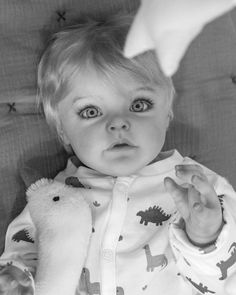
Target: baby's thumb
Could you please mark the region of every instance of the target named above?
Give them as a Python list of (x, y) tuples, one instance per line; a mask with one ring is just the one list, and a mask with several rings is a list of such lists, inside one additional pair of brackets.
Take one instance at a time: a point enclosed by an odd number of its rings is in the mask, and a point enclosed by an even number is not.
[(182, 200), (182, 196), (184, 192), (185, 189), (178, 185), (172, 178), (168, 177), (167, 176), (164, 180), (164, 185), (166, 190), (173, 198), (176, 201)]
[(187, 189), (177, 184), (172, 178), (168, 177), (167, 176), (164, 180), (164, 184), (166, 191), (170, 194), (174, 201), (177, 208), (177, 209), (183, 218), (186, 219), (188, 218), (189, 214), (187, 199)]

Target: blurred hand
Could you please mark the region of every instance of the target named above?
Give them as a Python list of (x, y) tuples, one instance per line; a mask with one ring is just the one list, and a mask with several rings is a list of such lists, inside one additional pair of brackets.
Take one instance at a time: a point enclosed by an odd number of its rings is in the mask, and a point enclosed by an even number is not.
[(198, 165), (180, 165), (176, 166), (176, 176), (182, 180), (186, 184), (182, 185), (178, 185), (173, 179), (168, 177), (164, 179), (165, 188), (173, 198), (178, 210), (185, 222), (185, 231), (191, 242), (197, 246), (207, 244), (215, 241), (220, 233), (223, 224), (222, 209), (217, 194), (205, 175), (202, 168)]
[(177, 71), (180, 62), (192, 40), (199, 34), (205, 25), (214, 19), (230, 10), (236, 6), (236, 0), (222, 0), (220, 1), (212, 0), (142, 0), (141, 5), (135, 17), (134, 21), (128, 34), (124, 51), (124, 55), (130, 58), (143, 52), (150, 49), (155, 49), (160, 64), (163, 71), (167, 76), (171, 76)]
[(18, 268), (12, 265), (7, 265), (5, 266), (0, 266), (0, 295), (33, 295), (33, 290), (31, 281), (27, 274)]

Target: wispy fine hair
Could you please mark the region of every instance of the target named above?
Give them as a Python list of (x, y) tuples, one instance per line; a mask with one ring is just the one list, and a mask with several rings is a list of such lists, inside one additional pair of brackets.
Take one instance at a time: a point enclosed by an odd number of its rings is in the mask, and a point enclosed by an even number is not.
[(173, 87), (170, 79), (165, 77), (161, 71), (156, 58), (155, 53), (150, 51), (142, 54), (137, 57), (132, 59), (128, 59), (123, 56), (123, 50), (126, 37), (133, 19), (132, 15), (113, 15), (113, 16), (98, 20), (90, 18), (76, 25), (67, 28), (53, 35), (42, 57), (38, 67), (38, 103), (43, 105), (43, 109), (47, 120), (50, 125), (57, 129), (59, 122), (57, 111), (57, 104), (70, 93), (72, 81), (89, 68), (98, 71), (108, 78), (119, 69), (127, 71), (137, 78), (143, 80), (155, 81), (161, 85), (165, 85), (171, 90), (170, 96), (173, 96)]

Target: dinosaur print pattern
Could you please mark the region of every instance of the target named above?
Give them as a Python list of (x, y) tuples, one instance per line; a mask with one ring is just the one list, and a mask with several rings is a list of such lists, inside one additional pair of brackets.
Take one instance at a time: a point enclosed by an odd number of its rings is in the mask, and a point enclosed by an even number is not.
[(202, 283), (198, 284), (191, 280), (191, 278), (186, 277), (189, 282), (199, 291), (202, 293), (200, 294), (212, 293), (210, 294), (215, 294), (215, 292), (210, 290), (209, 290), (207, 286), (203, 286), (203, 284)]
[(143, 248), (145, 251), (147, 262), (147, 268), (146, 268), (148, 272), (151, 271), (153, 271), (155, 267), (163, 266), (161, 267), (164, 268), (167, 266), (168, 262), (168, 261), (165, 255), (163, 254), (152, 256), (149, 245), (147, 243)]
[[(82, 284), (81, 285), (86, 293), (86, 294), (93, 295), (99, 295), (101, 294), (100, 287), (100, 283), (98, 282), (93, 282), (93, 284), (90, 280), (90, 273), (88, 269), (87, 268), (83, 268), (83, 272), (82, 275), (84, 276), (82, 280), (83, 280), (84, 283)], [(116, 286), (116, 295), (125, 295), (124, 290), (122, 287), (118, 286), (117, 288)]]
[(24, 230), (21, 230), (13, 235), (12, 238), (13, 241), (19, 243), (21, 241), (32, 243), (34, 243), (34, 241), (32, 237), (30, 235), (28, 230), (26, 229), (22, 229)]
[(9, 262), (5, 263), (7, 264), (1, 265), (0, 266), (0, 271), (4, 270), (5, 269), (9, 266), (12, 266), (13, 264), (13, 262), (11, 261)]
[(24, 273), (29, 277), (33, 277), (32, 276), (31, 272), (27, 269), (24, 269)]
[(220, 261), (220, 262), (215, 265), (220, 268), (221, 274), (221, 278), (220, 276), (219, 280), (223, 280), (227, 278), (227, 273), (228, 269), (236, 263), (236, 242), (233, 242), (228, 251), (229, 253), (233, 247), (233, 251), (231, 253), (229, 258), (225, 261)]
[(13, 266), (13, 262), (11, 261), (9, 262), (7, 262), (6, 266)]
[(123, 236), (121, 235), (120, 234), (118, 241), (122, 241), (123, 240)]
[(68, 185), (75, 187), (78, 187), (76, 188), (80, 187), (84, 188), (84, 185), (80, 182), (78, 178), (74, 176), (69, 176), (71, 177), (67, 177), (65, 180), (65, 184)]
[(145, 291), (147, 289), (147, 285), (146, 284), (143, 288), (142, 286), (142, 290)]
[(218, 195), (218, 198), (220, 202), (221, 206), (223, 206), (224, 199), (224, 195), (222, 194), (223, 195)]
[(90, 273), (88, 269), (84, 267), (83, 272), (86, 284), (87, 289), (87, 293), (90, 295), (98, 295), (102, 294), (100, 292), (100, 283), (98, 282), (93, 282), (93, 284), (90, 280)]
[(124, 295), (125, 293), (124, 294), (124, 289), (121, 287), (116, 287), (116, 295)]
[(149, 222), (156, 224), (156, 226), (164, 224), (163, 223), (163, 222), (168, 220), (171, 216), (171, 215), (165, 213), (161, 207), (157, 206), (152, 206), (154, 207), (148, 207), (150, 208), (144, 211), (139, 211), (136, 215), (141, 217), (140, 224), (148, 225)]
[(222, 214), (224, 210), (223, 203), (224, 205), (224, 195), (222, 194), (223, 195), (218, 195), (218, 198), (221, 206)]

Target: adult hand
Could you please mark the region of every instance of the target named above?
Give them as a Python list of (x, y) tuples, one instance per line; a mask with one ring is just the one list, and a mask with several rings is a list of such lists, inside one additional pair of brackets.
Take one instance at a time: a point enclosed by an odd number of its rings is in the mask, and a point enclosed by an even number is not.
[(206, 24), (235, 7), (236, 5), (236, 0), (150, 0), (142, 0), (141, 5), (135, 17), (134, 21), (128, 34), (124, 51), (124, 55), (131, 58), (149, 49), (155, 49), (158, 58), (163, 72), (168, 76), (172, 76), (178, 68), (180, 62), (192, 40), (198, 35)]

